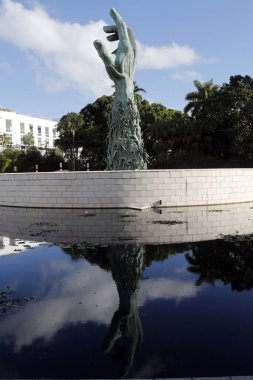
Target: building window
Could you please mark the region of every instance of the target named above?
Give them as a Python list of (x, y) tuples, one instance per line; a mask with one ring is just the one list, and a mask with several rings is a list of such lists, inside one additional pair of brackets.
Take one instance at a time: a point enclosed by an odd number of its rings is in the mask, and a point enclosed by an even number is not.
[(48, 147), (49, 145), (49, 139), (47, 137), (45, 140), (45, 146)]
[(22, 122), (20, 122), (20, 134), (23, 134), (21, 135), (25, 134), (25, 124)]
[(32, 134), (33, 132), (33, 125), (31, 124), (29, 124), (29, 130)]
[(38, 137), (39, 136), (41, 136), (41, 126), (37, 126)]
[(49, 137), (49, 127), (45, 127), (45, 136), (48, 137)]
[(6, 119), (6, 131), (7, 133), (11, 133), (12, 131), (12, 120)]
[(41, 137), (38, 137), (38, 146), (42, 146), (42, 141)]
[(53, 138), (56, 138), (56, 128), (53, 128), (52, 133), (53, 131)]

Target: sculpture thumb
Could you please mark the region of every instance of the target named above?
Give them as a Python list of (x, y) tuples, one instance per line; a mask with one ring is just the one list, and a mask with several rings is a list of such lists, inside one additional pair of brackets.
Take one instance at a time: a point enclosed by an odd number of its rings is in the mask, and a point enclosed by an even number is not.
[(106, 66), (112, 65), (112, 58), (105, 45), (102, 41), (98, 40), (95, 40), (93, 43), (100, 57), (103, 61)]

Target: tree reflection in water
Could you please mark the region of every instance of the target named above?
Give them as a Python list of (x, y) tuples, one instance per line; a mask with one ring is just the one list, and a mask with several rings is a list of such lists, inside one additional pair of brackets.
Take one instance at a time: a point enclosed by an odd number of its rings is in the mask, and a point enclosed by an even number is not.
[(221, 280), (225, 285), (230, 284), (232, 290), (239, 291), (250, 290), (253, 286), (253, 244), (252, 237), (244, 236), (240, 237), (230, 237), (227, 239), (202, 242), (192, 244), (191, 253), (187, 253), (185, 256), (187, 261), (190, 265), (187, 270), (199, 276), (196, 282), (197, 286), (207, 283), (214, 285), (217, 280)]
[(74, 245), (69, 249), (64, 249), (75, 260), (83, 257), (91, 263), (98, 265), (106, 271), (110, 271), (116, 284), (119, 296), (119, 306), (112, 318), (111, 323), (101, 348), (106, 353), (111, 353), (115, 359), (121, 359), (123, 363), (120, 376), (126, 376), (131, 369), (137, 349), (143, 338), (143, 333), (137, 305), (137, 295), (144, 269), (151, 265), (153, 261), (162, 261), (168, 259), (172, 255), (183, 253), (189, 266), (188, 271), (198, 276), (196, 285), (200, 286), (206, 283), (214, 285), (216, 281), (221, 280), (226, 285), (230, 283), (232, 290), (239, 291), (250, 290), (253, 286), (253, 236), (238, 236), (215, 240), (190, 243), (163, 245), (143, 246), (136, 244), (132, 244), (104, 246), (81, 246)]

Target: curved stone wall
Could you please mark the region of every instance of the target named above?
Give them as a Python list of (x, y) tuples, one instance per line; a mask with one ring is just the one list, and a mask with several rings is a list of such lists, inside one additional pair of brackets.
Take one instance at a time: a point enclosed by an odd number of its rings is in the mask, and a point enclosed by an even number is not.
[(90, 172), (67, 172), (33, 173), (0, 174), (0, 205), (5, 206), (56, 208), (146, 208), (154, 206), (170, 207), (181, 206), (204, 205), (248, 202), (253, 201), (253, 169), (178, 169), (176, 170), (157, 170)]

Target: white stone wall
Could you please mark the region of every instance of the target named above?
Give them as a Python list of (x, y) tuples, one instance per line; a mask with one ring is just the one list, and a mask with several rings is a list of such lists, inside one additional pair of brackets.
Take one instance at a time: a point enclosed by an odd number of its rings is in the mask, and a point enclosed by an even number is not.
[(178, 169), (176, 170), (154, 170), (132, 171), (88, 172), (68, 172), (34, 173), (0, 174), (0, 205), (34, 207), (73, 208), (105, 208), (132, 207), (143, 208), (157, 205), (161, 200), (164, 207), (199, 205), (206, 205), (245, 202), (253, 201), (253, 169), (190, 169), (186, 170)]
[[(0, 134), (5, 133), (12, 137), (12, 146), (19, 148), (22, 144), (21, 139), (23, 135), (21, 132), (20, 125), (22, 123), (24, 127), (24, 135), (31, 131), (29, 126), (32, 126), (34, 138), (35, 146), (44, 148), (46, 144), (50, 148), (54, 148), (54, 139), (53, 130), (56, 129), (57, 122), (55, 121), (43, 119), (25, 115), (19, 114), (15, 112), (0, 111)], [(8, 126), (6, 130), (6, 120), (10, 120), (11, 131), (8, 131)], [(50, 134), (46, 135), (46, 128), (48, 128), (49, 133)], [(39, 134), (38, 127), (42, 128), (41, 129), (41, 134)]]

